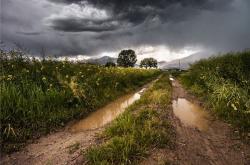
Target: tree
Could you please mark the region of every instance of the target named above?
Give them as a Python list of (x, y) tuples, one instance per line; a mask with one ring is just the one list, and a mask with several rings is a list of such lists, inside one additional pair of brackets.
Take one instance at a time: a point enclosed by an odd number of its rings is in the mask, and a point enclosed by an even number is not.
[(137, 58), (134, 50), (128, 49), (130, 50), (123, 50), (119, 53), (117, 61), (118, 66), (127, 67), (133, 67), (135, 64), (137, 60)]
[(115, 63), (110, 61), (111, 62), (107, 62), (105, 65), (105, 67), (115, 67), (117, 65)]
[(140, 66), (141, 68), (144, 67), (146, 68), (151, 67), (149, 68), (153, 67), (157, 68), (157, 60), (153, 58), (145, 58), (141, 61)]

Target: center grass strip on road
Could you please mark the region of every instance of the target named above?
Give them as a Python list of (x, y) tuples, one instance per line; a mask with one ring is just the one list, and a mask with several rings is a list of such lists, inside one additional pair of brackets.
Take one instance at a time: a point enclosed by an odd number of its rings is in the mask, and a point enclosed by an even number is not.
[(138, 163), (141, 159), (146, 157), (149, 153), (152, 148), (160, 148), (170, 146), (173, 142), (173, 136), (174, 132), (172, 126), (168, 120), (169, 108), (168, 108), (171, 102), (171, 87), (168, 75), (164, 73), (161, 77), (148, 88), (143, 94), (140, 100), (137, 101), (129, 107), (127, 108), (125, 112), (112, 122), (110, 126), (106, 128), (102, 135), (105, 140), (100, 144), (89, 148), (85, 154), (89, 164), (131, 164)]

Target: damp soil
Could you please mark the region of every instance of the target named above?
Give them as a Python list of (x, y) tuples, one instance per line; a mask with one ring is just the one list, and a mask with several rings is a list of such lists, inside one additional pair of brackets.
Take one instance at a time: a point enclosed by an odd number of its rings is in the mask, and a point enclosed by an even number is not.
[(177, 99), (172, 101), (172, 106), (174, 115), (180, 120), (182, 124), (188, 127), (191, 127), (199, 129), (200, 131), (204, 131), (208, 130), (209, 126), (209, 119), (211, 119), (211, 117), (207, 111), (206, 111), (200, 106), (191, 102), (184, 98), (177, 98)]
[(170, 118), (173, 125), (176, 131), (176, 147), (172, 150), (164, 150), (165, 154), (162, 154), (165, 160), (163, 160), (171, 164), (190, 165), (250, 165), (250, 146), (243, 143), (240, 139), (235, 133), (234, 129), (228, 124), (216, 118), (209, 110), (204, 108), (202, 103), (184, 89), (178, 81), (172, 79), (172, 113), (170, 113)]
[[(216, 118), (209, 110), (204, 108), (203, 104), (197, 99), (186, 91), (177, 80), (172, 79), (172, 104), (168, 108), (169, 114), (167, 118), (172, 124), (175, 131), (175, 143), (174, 147), (158, 149), (154, 148), (149, 152), (149, 156), (140, 163), (144, 165), (163, 164), (196, 165), (250, 165), (250, 146), (242, 142), (239, 137), (234, 134), (234, 129), (228, 124)], [(48, 164), (58, 165), (85, 164), (82, 152), (92, 145), (97, 143), (98, 138), (97, 134), (103, 131), (110, 121), (115, 118), (124, 111), (124, 107), (128, 106), (137, 99), (139, 99), (140, 91), (124, 96), (95, 112), (88, 117), (75, 123), (70, 125), (63, 130), (41, 138), (34, 143), (30, 144), (21, 151), (5, 156), (1, 158), (0, 164), (31, 164), (41, 165)], [(97, 124), (87, 124), (95, 121)]]
[(28, 145), (22, 150), (9, 155), (1, 156), (0, 164), (9, 165), (43, 165), (48, 164), (59, 165), (63, 165), (84, 164), (83, 152), (89, 147), (93, 144), (95, 144), (98, 138), (98, 134), (103, 131), (107, 124), (116, 118), (130, 105), (140, 98), (141, 94), (146, 88), (149, 84), (140, 90), (130, 94), (123, 96), (94, 112), (87, 117), (77, 122), (70, 124), (62, 130), (43, 137), (37, 140), (33, 143)]

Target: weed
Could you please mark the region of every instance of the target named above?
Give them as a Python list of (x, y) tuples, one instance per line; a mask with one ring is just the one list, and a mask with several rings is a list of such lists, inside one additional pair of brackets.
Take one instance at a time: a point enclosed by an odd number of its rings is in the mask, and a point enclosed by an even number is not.
[(1, 109), (0, 114), (0, 136), (1, 148), (6, 152), (10, 152), (18, 149), (28, 139), (38, 137), (66, 124), (70, 120), (82, 117), (120, 96), (137, 88), (150, 81), (160, 74), (160, 70), (150, 70), (130, 68), (109, 67), (109, 68), (97, 65), (93, 65), (80, 63), (73, 63), (66, 61), (58, 61), (46, 60), (40, 61), (23, 57), (22, 53), (13, 51), (9, 52), (0, 51), (0, 66), (1, 70), (0, 75), (0, 105)]
[[(92, 147), (87, 151), (86, 156), (90, 163), (91, 164), (134, 164), (144, 157), (148, 155), (150, 148), (155, 147), (165, 147), (169, 145), (172, 141), (172, 129), (170, 124), (162, 117), (163, 113), (167, 113), (167, 111), (160, 111), (160, 109), (166, 109), (167, 105), (170, 101), (170, 94), (171, 87), (168, 80), (168, 75), (163, 75), (159, 80), (154, 83), (155, 84), (145, 91), (140, 100), (136, 101), (134, 104), (127, 108), (125, 112), (114, 121), (112, 123), (103, 133), (108, 140), (104, 143), (100, 145)], [(151, 95), (153, 91), (154, 95)]]
[(75, 142), (75, 143), (71, 145), (68, 147), (69, 151), (69, 154), (72, 154), (77, 151), (80, 147), (80, 143), (79, 142)]
[(184, 85), (194, 93), (204, 99), (205, 102), (221, 117), (240, 129), (241, 132), (250, 132), (250, 111), (249, 107), (250, 93), (250, 51), (245, 51), (247, 52), (229, 53), (223, 56), (213, 57), (206, 60), (202, 60), (192, 65), (188, 72), (187, 72), (181, 76), (181, 80)]

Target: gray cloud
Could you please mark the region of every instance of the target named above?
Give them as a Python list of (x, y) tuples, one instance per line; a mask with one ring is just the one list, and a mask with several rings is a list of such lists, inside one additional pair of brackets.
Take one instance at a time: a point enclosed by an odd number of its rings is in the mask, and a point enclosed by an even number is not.
[[(90, 4), (100, 9), (108, 10), (112, 17), (112, 21), (123, 22), (127, 22), (135, 26), (144, 22), (155, 18), (155, 17), (159, 18), (162, 22), (175, 21), (181, 21), (195, 14), (199, 14), (200, 10), (223, 10), (228, 9), (232, 1), (233, 0), (219, 0), (221, 1), (213, 0), (156, 0), (129, 0), (125, 1), (117, 0), (62, 0), (49, 0), (55, 3), (78, 4), (79, 6), (83, 6), (87, 4)], [(59, 18), (51, 20), (52, 26), (55, 30), (76, 31), (99, 31), (116, 30), (108, 21), (105, 23), (102, 21), (96, 22), (79, 18)], [(89, 24), (94, 24), (90, 27)], [(101, 26), (98, 29), (97, 26)], [(72, 26), (69, 25), (72, 24)]]
[(28, 32), (18, 31), (15, 33), (25, 35), (40, 35), (42, 33), (40, 32)]
[(75, 32), (88, 31), (97, 32), (108, 31), (117, 30), (115, 29), (119, 28), (119, 24), (115, 22), (106, 20), (92, 20), (70, 18), (62, 19), (56, 19), (51, 21), (53, 22), (51, 26), (53, 29), (68, 32)]
[(126, 47), (134, 47), (142, 45), (153, 45), (151, 46), (164, 45), (177, 51), (187, 47), (200, 47), (205, 50), (212, 50), (215, 52), (223, 51), (240, 50), (249, 47), (250, 39), (250, 4), (248, 0), (161, 0), (130, 0), (126, 1), (116, 0), (39, 0), (9, 0), (7, 1), (1, 1), (2, 5), (1, 11), (2, 33), (2, 41), (10, 47), (11, 43), (17, 42), (30, 49), (33, 54), (39, 54), (42, 47), (45, 47), (48, 55), (54, 54), (59, 55), (72, 55), (77, 54), (96, 55), (102, 52), (117, 51)]

